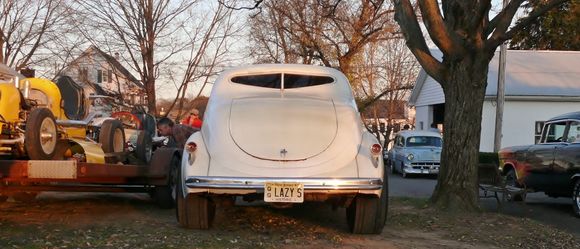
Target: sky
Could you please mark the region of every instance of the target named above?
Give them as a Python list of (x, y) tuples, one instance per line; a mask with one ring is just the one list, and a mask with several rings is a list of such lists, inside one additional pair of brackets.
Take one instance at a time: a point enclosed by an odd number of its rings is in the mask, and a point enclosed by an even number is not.
[[(231, 57), (232, 61), (225, 66), (225, 68), (238, 66), (239, 65), (251, 64), (253, 61), (247, 57), (248, 35), (249, 26), (247, 24), (248, 15), (252, 12), (242, 10), (234, 13), (239, 25), (244, 29), (238, 34), (239, 38), (232, 47)], [(171, 84), (164, 84), (162, 83), (158, 85), (159, 91), (158, 96), (162, 98), (175, 96), (176, 88)], [(492, 8), (491, 15), (494, 16), (501, 10), (502, 2), (501, 0), (492, 0)], [(197, 83), (187, 93), (192, 96), (198, 94), (201, 83)], [(202, 94), (206, 96), (209, 96), (211, 89), (211, 84), (205, 88)], [(433, 43), (429, 42), (431, 48), (436, 48)], [(212, 8), (207, 6), (206, 6), (208, 8)]]
[[(234, 11), (234, 19), (239, 30), (233, 38), (228, 41), (230, 47), (227, 56), (228, 61), (226, 63), (219, 65), (224, 69), (240, 65), (244, 65), (253, 63), (252, 59), (248, 57), (247, 47), (250, 45), (248, 40), (249, 34), (249, 28), (247, 20), (251, 11), (243, 10), (239, 11)], [(177, 85), (169, 80), (166, 76), (161, 75), (156, 84), (158, 99), (171, 99), (175, 98), (177, 91)], [(195, 10), (200, 13), (193, 13), (197, 17), (192, 21), (202, 23), (207, 21), (207, 14), (211, 12), (216, 6), (216, 1), (208, 0), (203, 0)], [(203, 82), (199, 81), (190, 86), (185, 96), (192, 97), (197, 95)], [(492, 3), (493, 6), (491, 15), (495, 15), (501, 8), (501, 1), (497, 0), (493, 0)], [(215, 76), (209, 80), (210, 84), (205, 87), (201, 95), (209, 96), (211, 89), (211, 84), (215, 78)], [(182, 65), (187, 62), (184, 56), (178, 56), (173, 59), (175, 63)], [(129, 65), (125, 62), (122, 62), (128, 69)], [(435, 48), (434, 44), (428, 43), (431, 47)]]

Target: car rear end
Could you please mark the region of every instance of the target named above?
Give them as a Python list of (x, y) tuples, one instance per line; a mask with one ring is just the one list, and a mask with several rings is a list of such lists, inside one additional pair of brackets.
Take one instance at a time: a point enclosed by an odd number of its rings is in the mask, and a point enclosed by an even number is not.
[[(349, 206), (357, 196), (366, 196), (374, 198), (386, 197), (386, 184), (382, 164), (382, 149), (375, 138), (364, 129), (357, 110), (347, 81), (342, 74), (326, 68), (305, 66), (266, 67), (252, 68), (252, 72), (234, 71), (222, 75), (214, 87), (206, 112), (202, 132), (193, 135), (188, 142), (183, 162), (184, 183), (182, 189), (183, 193), (208, 195), (215, 199), (221, 197), (242, 196), (247, 200), (262, 200), (274, 206), (286, 206), (307, 201), (327, 201), (339, 206)], [(259, 73), (261, 69), (275, 73)]]

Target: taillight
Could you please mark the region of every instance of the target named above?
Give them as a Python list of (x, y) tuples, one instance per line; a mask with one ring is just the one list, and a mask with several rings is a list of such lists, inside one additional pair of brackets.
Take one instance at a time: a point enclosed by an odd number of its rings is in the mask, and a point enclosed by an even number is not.
[(381, 155), (380, 154), (382, 150), (382, 146), (379, 144), (373, 144), (371, 147), (371, 154), (373, 154), (375, 156)]
[(195, 152), (197, 148), (197, 144), (194, 142), (190, 142), (186, 144), (185, 149), (190, 153), (191, 153)]

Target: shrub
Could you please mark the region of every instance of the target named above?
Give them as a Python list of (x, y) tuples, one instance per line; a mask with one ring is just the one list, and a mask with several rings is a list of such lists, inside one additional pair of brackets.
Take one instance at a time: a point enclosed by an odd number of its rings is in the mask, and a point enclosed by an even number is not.
[(499, 157), (498, 153), (490, 152), (479, 152), (479, 163), (482, 164), (492, 164), (499, 165)]

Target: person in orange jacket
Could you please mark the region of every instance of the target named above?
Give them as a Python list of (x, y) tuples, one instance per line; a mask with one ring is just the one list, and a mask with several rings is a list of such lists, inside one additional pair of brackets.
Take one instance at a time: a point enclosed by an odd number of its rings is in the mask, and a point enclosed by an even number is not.
[(201, 129), (202, 123), (203, 123), (201, 119), (199, 117), (199, 112), (197, 109), (193, 109), (188, 116), (181, 121), (181, 124), (186, 125), (187, 125), (194, 128)]

